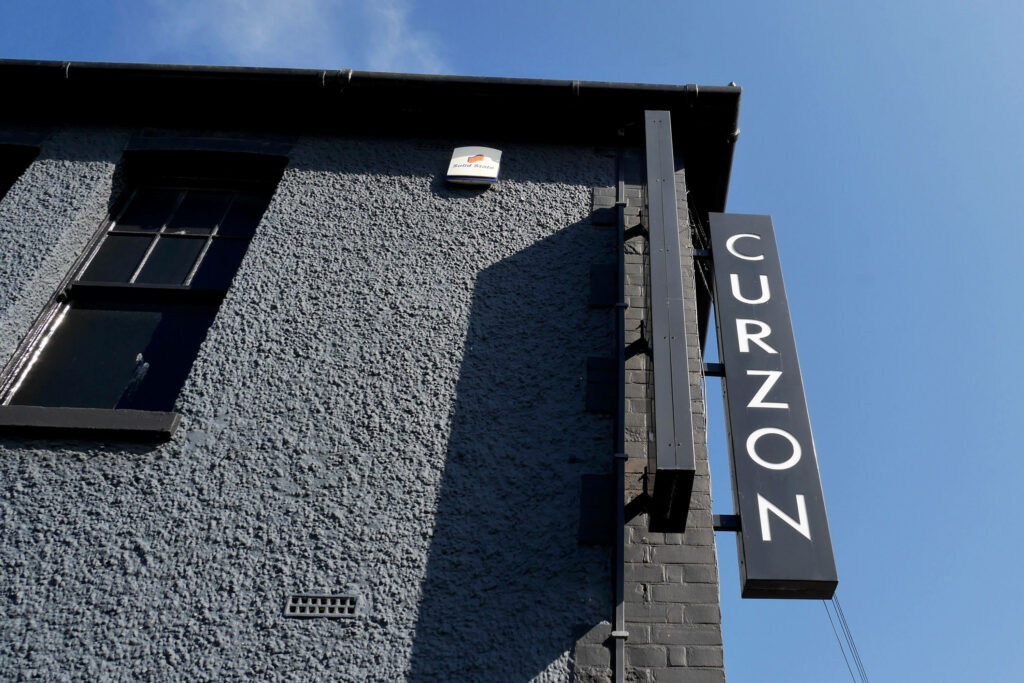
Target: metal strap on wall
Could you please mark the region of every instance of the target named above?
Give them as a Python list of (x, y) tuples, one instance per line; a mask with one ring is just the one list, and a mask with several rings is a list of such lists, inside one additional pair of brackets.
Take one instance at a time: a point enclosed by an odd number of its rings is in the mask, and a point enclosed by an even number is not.
[(669, 111), (646, 111), (645, 116), (650, 254), (650, 294), (654, 380), (654, 440), (651, 444), (655, 470), (651, 527), (680, 532), (685, 526), (695, 468), (693, 426), (686, 341), (686, 317), (683, 297), (682, 258), (679, 236), (675, 168), (670, 115)]

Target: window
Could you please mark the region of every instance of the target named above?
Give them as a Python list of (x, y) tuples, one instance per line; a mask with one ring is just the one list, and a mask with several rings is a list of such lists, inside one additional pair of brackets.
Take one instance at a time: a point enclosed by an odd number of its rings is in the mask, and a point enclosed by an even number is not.
[(7, 144), (0, 144), (0, 200), (24, 172), (38, 154), (38, 148), (30, 146)]
[[(90, 409), (98, 420), (108, 419), (100, 411), (170, 411), (270, 199), (274, 183), (259, 179), (259, 163), (236, 171), (247, 180), (225, 173), (231, 166), (222, 155), (145, 154), (147, 172), (129, 174), (130, 186), (122, 205), (105, 224), (86, 257), (76, 266), (61, 294), (40, 322), (32, 342), (22, 351), (19, 363), (6, 374), (2, 402), (9, 410), (19, 406)], [(203, 174), (183, 175), (182, 159), (206, 160), (201, 166)], [(154, 173), (154, 160), (165, 161)]]

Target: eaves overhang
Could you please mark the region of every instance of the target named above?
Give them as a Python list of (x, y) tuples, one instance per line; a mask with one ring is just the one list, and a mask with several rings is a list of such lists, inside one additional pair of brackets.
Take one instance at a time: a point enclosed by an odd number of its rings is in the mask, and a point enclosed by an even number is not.
[(243, 129), (257, 128), (306, 134), (374, 135), (483, 141), (529, 141), (545, 143), (643, 146), (645, 110), (669, 110), (672, 115), (673, 144), (686, 166), (690, 194), (702, 211), (724, 211), (737, 127), (741, 89), (736, 86), (659, 85), (579, 81), (421, 75), (355, 71), (12, 60), (0, 60), (0, 83), (7, 103), (0, 119), (10, 123), (48, 124), (133, 125)]

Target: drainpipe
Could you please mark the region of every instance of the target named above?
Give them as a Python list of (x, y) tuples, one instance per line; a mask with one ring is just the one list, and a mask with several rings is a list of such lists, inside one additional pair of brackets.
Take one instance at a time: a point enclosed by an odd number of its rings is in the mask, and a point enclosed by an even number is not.
[(617, 388), (614, 457), (615, 538), (614, 553), (614, 612), (612, 636), (614, 643), (614, 683), (625, 683), (625, 642), (628, 636), (625, 626), (624, 604), (625, 592), (625, 467), (627, 456), (625, 451), (625, 311), (627, 304), (625, 300), (625, 267), (624, 250), (625, 214), (624, 161), (619, 155), (616, 203), (618, 222), (617, 273), (619, 300), (616, 304), (617, 376)]

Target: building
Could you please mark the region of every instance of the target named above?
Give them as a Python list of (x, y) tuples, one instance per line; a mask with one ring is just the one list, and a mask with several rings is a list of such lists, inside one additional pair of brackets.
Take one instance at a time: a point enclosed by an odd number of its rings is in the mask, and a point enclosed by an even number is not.
[[(693, 255), (707, 244), (708, 213), (724, 210), (740, 97), (740, 88), (416, 76), (359, 72), (0, 61), (8, 104), (0, 118), (0, 288), (0, 464), (3, 481), (1, 676), (6, 679), (548, 681), (724, 681), (717, 570), (708, 474), (701, 359), (710, 303), (708, 272)], [(499, 180), (486, 190), (445, 181), (454, 147), (479, 145), (502, 150)], [(685, 334), (663, 346), (671, 384), (654, 384), (659, 302), (650, 292), (666, 271), (681, 287), (667, 315), (686, 314)], [(672, 428), (692, 460), (648, 442)]]

